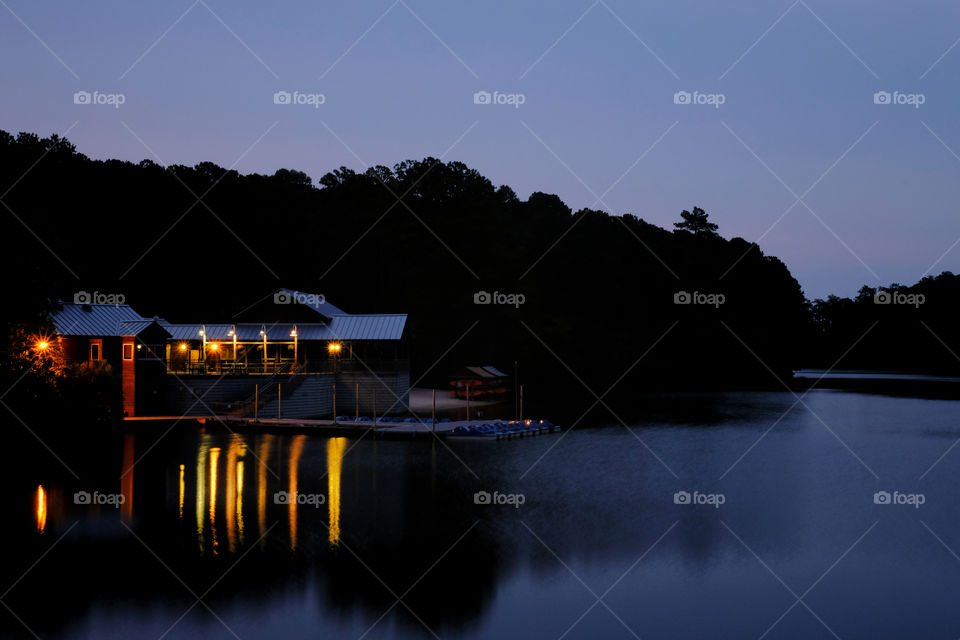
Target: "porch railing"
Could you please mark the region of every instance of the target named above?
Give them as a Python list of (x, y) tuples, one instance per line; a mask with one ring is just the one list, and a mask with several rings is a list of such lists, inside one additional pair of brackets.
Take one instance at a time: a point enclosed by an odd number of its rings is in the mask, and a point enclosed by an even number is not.
[(314, 360), (298, 364), (292, 359), (271, 360), (265, 363), (261, 361), (255, 362), (236, 361), (180, 362), (168, 363), (167, 373), (182, 375), (260, 375), (269, 376), (288, 373), (298, 369), (302, 373), (347, 373), (372, 371), (377, 372), (389, 372), (407, 369), (410, 363), (404, 359), (355, 359), (330, 359)]

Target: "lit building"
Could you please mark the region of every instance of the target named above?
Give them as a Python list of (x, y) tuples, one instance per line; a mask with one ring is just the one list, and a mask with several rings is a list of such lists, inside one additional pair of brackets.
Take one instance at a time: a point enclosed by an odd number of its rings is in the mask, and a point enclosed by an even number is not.
[(129, 305), (63, 303), (52, 319), (62, 343), (66, 362), (108, 361), (123, 377), (125, 415), (226, 415), (251, 416), (316, 417), (331, 414), (334, 407), (334, 389), (340, 407), (363, 412), (401, 413), (407, 409), (409, 397), (409, 367), (405, 314), (348, 314), (317, 295), (280, 288), (268, 304), (256, 305), (245, 313), (244, 322), (174, 324), (159, 318), (142, 318)]

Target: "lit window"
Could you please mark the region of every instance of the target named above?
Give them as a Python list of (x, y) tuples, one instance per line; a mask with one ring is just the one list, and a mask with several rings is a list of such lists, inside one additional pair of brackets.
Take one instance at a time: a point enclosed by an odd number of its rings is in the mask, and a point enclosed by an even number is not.
[(125, 343), (127, 344), (123, 344), (123, 360), (133, 360), (134, 355), (134, 345), (130, 343)]
[(102, 347), (102, 342), (99, 340), (95, 340), (90, 342), (90, 354), (89, 358), (91, 362), (99, 361), (103, 358), (101, 353)]

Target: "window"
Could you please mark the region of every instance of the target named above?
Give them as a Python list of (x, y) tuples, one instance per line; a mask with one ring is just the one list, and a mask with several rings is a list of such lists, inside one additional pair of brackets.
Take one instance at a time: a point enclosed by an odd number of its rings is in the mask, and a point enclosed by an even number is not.
[(123, 360), (133, 360), (134, 355), (134, 345), (131, 343), (124, 343), (123, 346)]
[(90, 340), (90, 347), (89, 360), (92, 362), (100, 361), (102, 358), (102, 341), (98, 339), (96, 340)]

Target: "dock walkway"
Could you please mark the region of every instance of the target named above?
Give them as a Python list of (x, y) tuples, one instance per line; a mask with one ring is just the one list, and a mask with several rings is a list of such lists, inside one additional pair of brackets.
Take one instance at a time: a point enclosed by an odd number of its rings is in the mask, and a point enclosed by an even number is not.
[(310, 433), (326, 434), (338, 436), (360, 435), (372, 431), (374, 435), (386, 437), (409, 437), (426, 436), (432, 433), (439, 437), (446, 437), (489, 424), (509, 423), (518, 425), (518, 433), (508, 435), (519, 437), (560, 430), (548, 422), (541, 428), (537, 427), (544, 422), (528, 420), (520, 422), (497, 420), (466, 420), (431, 423), (429, 419), (410, 422), (382, 422), (346, 420), (283, 418), (265, 418), (257, 420), (230, 416), (141, 416), (124, 418), (125, 422), (180, 422), (195, 421), (201, 424), (221, 423), (234, 430)]

